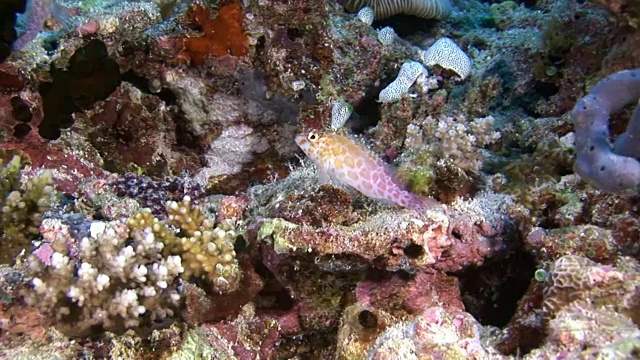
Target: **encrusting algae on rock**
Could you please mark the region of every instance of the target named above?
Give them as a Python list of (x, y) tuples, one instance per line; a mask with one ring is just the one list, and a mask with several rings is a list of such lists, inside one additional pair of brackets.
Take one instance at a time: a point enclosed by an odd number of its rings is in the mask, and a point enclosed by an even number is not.
[(300, 134), (295, 139), (296, 143), (316, 165), (322, 175), (337, 180), (354, 188), (369, 198), (393, 203), (420, 212), (427, 211), (438, 204), (434, 199), (413, 194), (403, 189), (401, 184), (396, 180), (382, 160), (375, 157), (362, 147), (347, 137), (334, 132), (323, 132), (311, 131), (306, 134)]

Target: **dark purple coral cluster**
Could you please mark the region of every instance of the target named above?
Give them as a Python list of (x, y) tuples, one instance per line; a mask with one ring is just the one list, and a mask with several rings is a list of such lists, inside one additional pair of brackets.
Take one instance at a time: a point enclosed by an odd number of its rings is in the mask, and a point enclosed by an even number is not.
[(196, 200), (202, 198), (205, 194), (202, 186), (194, 181), (186, 174), (180, 177), (174, 176), (159, 180), (154, 180), (148, 176), (138, 175), (131, 173), (126, 173), (117, 178), (112, 184), (115, 194), (121, 197), (129, 197), (138, 200), (143, 207), (151, 209), (155, 216), (162, 216), (165, 212), (166, 202), (171, 200), (176, 201), (180, 201), (186, 196)]

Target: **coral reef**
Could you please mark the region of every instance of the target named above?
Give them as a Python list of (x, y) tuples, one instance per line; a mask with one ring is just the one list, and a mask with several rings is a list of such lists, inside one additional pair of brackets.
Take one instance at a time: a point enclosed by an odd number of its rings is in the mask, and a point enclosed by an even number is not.
[(460, 310), (446, 310), (440, 307), (433, 307), (426, 310), (412, 321), (408, 323), (400, 323), (387, 328), (375, 341), (366, 353), (369, 358), (393, 358), (418, 359), (422, 357), (439, 358), (501, 358), (500, 354), (496, 350), (484, 346), (480, 338), (480, 325), (471, 315)]
[(501, 136), (500, 132), (493, 130), (493, 117), (479, 118), (469, 121), (463, 116), (458, 114), (453, 116), (429, 116), (423, 119), (419, 119), (407, 127), (407, 135), (404, 145), (418, 155), (422, 152), (429, 153), (433, 160), (448, 159), (453, 161), (457, 167), (465, 171), (477, 173), (482, 165), (483, 159), (482, 148), (497, 141)]
[(632, 175), (620, 186), (620, 164), (637, 164), (636, 134), (640, 110), (634, 108), (640, 55), (639, 7), (631, 0), (452, 1), (248, 0), (211, 1), (157, 0), (10, 0), (0, 5), (0, 237), (3, 253), (0, 270), (0, 358), (235, 359), (635, 358), (639, 350), (640, 201)]
[(180, 202), (167, 202), (168, 222), (184, 232), (184, 237), (177, 236), (172, 229), (152, 216), (150, 209), (144, 209), (126, 222), (120, 221), (105, 222), (95, 221), (87, 223), (88, 229), (82, 229), (84, 222), (79, 218), (68, 225), (59, 220), (50, 219), (44, 220), (41, 231), (45, 240), (28, 258), (28, 268), (33, 290), (26, 294), (26, 302), (37, 307), (65, 333), (84, 336), (97, 327), (119, 333), (129, 328), (143, 329), (150, 326), (158, 326), (165, 320), (173, 318), (182, 298), (177, 289), (179, 276), (189, 279), (193, 277), (202, 278), (211, 290), (217, 293), (227, 293), (236, 289), (241, 276), (234, 249), (236, 234), (229, 223), (214, 228), (214, 222), (206, 218), (187, 196)]
[(234, 230), (233, 224), (228, 221), (218, 224), (204, 214), (198, 206), (192, 204), (190, 196), (185, 196), (180, 202), (170, 201), (166, 203), (168, 224), (176, 227), (182, 236), (176, 236), (170, 228), (152, 215), (150, 209), (145, 209), (131, 218), (127, 223), (130, 228), (138, 230), (148, 229), (158, 237), (163, 246), (163, 254), (178, 254), (185, 266), (183, 276), (187, 279), (194, 277), (200, 278), (206, 281), (213, 291), (220, 293), (229, 293), (237, 288), (241, 275), (234, 248), (237, 234)]

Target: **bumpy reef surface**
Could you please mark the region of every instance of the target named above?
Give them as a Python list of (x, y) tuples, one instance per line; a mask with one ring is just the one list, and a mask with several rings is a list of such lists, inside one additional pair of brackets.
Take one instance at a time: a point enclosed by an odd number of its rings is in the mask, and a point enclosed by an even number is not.
[[(13, 0), (0, 3), (0, 334), (0, 358), (15, 359), (461, 359), (637, 358), (640, 351), (640, 201), (637, 190), (614, 193), (601, 191), (574, 172), (577, 136), (571, 109), (598, 81), (619, 71), (640, 68), (640, 7), (635, 0), (419, 1), (254, 0), (238, 1), (140, 0), (136, 1)], [(335, 180), (328, 182), (293, 140), (313, 130), (343, 133), (390, 169), (393, 179), (415, 195), (436, 199), (438, 206), (419, 212), (372, 199)], [(631, 104), (610, 116), (608, 128), (613, 142), (640, 114)]]

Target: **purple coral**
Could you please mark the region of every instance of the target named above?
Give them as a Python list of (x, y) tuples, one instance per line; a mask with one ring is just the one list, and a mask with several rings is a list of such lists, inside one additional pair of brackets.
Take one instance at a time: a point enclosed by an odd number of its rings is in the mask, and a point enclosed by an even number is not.
[(142, 206), (150, 208), (155, 216), (163, 216), (165, 212), (165, 203), (169, 200), (180, 201), (183, 197), (188, 196), (192, 199), (196, 199), (201, 198), (204, 194), (204, 190), (199, 184), (192, 180), (188, 176), (180, 177), (168, 177), (162, 180), (154, 180), (146, 176), (141, 176), (131, 173), (126, 173), (115, 180), (113, 184), (115, 192), (118, 196), (125, 196), (134, 198), (140, 201)]
[(585, 180), (601, 190), (612, 192), (640, 188), (640, 163), (637, 158), (640, 148), (635, 141), (640, 132), (640, 110), (636, 109), (625, 132), (612, 147), (609, 141), (608, 119), (610, 114), (620, 110), (626, 105), (636, 101), (640, 98), (640, 69), (617, 72), (602, 80), (585, 96), (578, 101), (571, 113), (575, 123), (577, 159), (575, 165), (575, 171)]
[(39, 33), (45, 30), (45, 23), (48, 16), (52, 16), (58, 23), (64, 26), (70, 25), (72, 21), (72, 13), (70, 9), (63, 6), (52, 0), (28, 0), (25, 12), (18, 17), (18, 28), (19, 37), (12, 46), (16, 49), (20, 49), (37, 37)]

